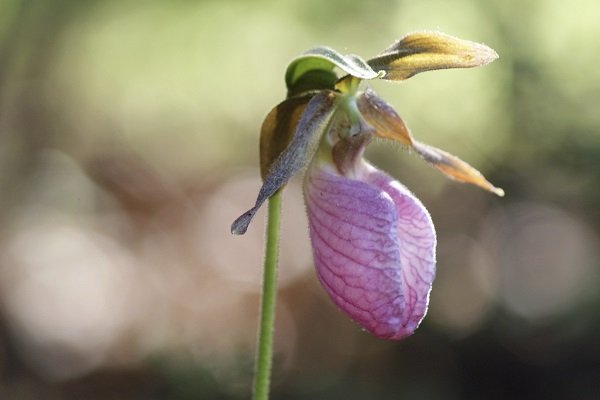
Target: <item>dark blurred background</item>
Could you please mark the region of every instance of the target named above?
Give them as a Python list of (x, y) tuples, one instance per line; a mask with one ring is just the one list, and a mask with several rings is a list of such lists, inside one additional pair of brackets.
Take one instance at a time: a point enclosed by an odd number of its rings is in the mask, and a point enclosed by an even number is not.
[(363, 332), (336, 309), (316, 282), (298, 178), (285, 191), (273, 396), (277, 399), (600, 399), (600, 111), (600, 3), (596, 0), (501, 0), (363, 1), (263, 1), (3, 0), (0, 4), (0, 399), (20, 400), (123, 399), (248, 399), (252, 376), (263, 246), (264, 209), (243, 238), (229, 235), (230, 222), (252, 204), (260, 184), (258, 169), (258, 132), (263, 116), (285, 96), (283, 76), (288, 60), (310, 47), (321, 44), (369, 58), (409, 31), (432, 28), (492, 46), (502, 58), (486, 68), (425, 73), (400, 84), (377, 82), (371, 86), (398, 109), (418, 139), (452, 152), (475, 166), (508, 194), (504, 199), (446, 179), (415, 157), (388, 143), (375, 143), (367, 157), (410, 187), (429, 208), (438, 231), (438, 277), (434, 283), (429, 314), (415, 335), (401, 342), (383, 342)]

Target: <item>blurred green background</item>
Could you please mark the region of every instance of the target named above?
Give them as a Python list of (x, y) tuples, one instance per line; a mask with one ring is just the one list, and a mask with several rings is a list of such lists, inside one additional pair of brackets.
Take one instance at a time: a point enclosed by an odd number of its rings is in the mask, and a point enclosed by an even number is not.
[(388, 143), (372, 144), (367, 157), (411, 188), (430, 210), (438, 231), (438, 276), (434, 283), (429, 314), (415, 335), (401, 342), (384, 342), (365, 333), (334, 308), (315, 278), (298, 178), (285, 193), (273, 398), (285, 399), (600, 399), (600, 111), (600, 3), (596, 0), (541, 0), (321, 1), (3, 0), (0, 4), (0, 399), (245, 399), (251, 386), (262, 257), (264, 209), (243, 238), (229, 235), (230, 222), (252, 204), (260, 184), (258, 169), (258, 132), (263, 116), (285, 96), (284, 71), (290, 58), (317, 44), (369, 58), (409, 31), (434, 28), (459, 37), (485, 43), (497, 50), (502, 58), (485, 68), (424, 73), (398, 85), (378, 81), (371, 85), (399, 111), (418, 139), (452, 152), (475, 166), (508, 194), (503, 200), (476, 188), (449, 181), (415, 157)]

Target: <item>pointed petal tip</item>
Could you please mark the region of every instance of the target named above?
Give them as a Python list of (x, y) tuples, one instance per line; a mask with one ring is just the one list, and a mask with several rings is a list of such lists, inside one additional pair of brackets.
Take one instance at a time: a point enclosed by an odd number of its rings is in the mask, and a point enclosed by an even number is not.
[(480, 179), (476, 181), (464, 181), (462, 182), (473, 184), (499, 197), (503, 197), (505, 196), (505, 192), (502, 188), (494, 186), (491, 182), (489, 182), (480, 172), (479, 174), (481, 179)]
[(505, 195), (505, 191), (501, 188), (495, 187), (490, 191), (495, 194), (499, 197), (504, 197)]
[(247, 230), (249, 225), (253, 218), (256, 212), (257, 211), (253, 208), (243, 214), (235, 220), (231, 226), (231, 234), (236, 235), (241, 235), (245, 234)]
[(498, 53), (490, 47), (484, 44), (477, 44), (473, 47), (476, 63), (477, 61), (477, 66), (481, 66), (486, 65), (498, 59), (499, 57)]

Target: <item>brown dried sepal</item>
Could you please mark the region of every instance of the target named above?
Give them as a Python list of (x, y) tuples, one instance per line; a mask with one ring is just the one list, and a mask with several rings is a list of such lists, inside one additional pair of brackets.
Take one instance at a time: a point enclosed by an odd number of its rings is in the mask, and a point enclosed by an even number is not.
[(382, 79), (401, 81), (409, 78), (418, 73), (431, 70), (454, 68), (470, 68), (485, 65), (497, 59), (498, 55), (494, 50), (483, 44), (461, 39), (439, 32), (431, 32), (425, 31), (408, 34), (385, 50), (379, 55), (368, 61), (369, 65), (376, 71), (386, 71)]

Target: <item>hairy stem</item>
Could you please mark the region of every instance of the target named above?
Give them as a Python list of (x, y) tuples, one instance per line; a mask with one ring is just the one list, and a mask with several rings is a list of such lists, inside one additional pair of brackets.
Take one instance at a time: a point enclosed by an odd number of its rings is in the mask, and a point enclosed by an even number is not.
[(258, 338), (258, 344), (255, 368), (255, 375), (253, 400), (267, 400), (269, 396), (269, 392), (272, 363), (274, 325), (277, 285), (277, 267), (279, 246), (281, 201), (282, 190), (278, 190), (269, 200), (268, 212), (263, 281)]

